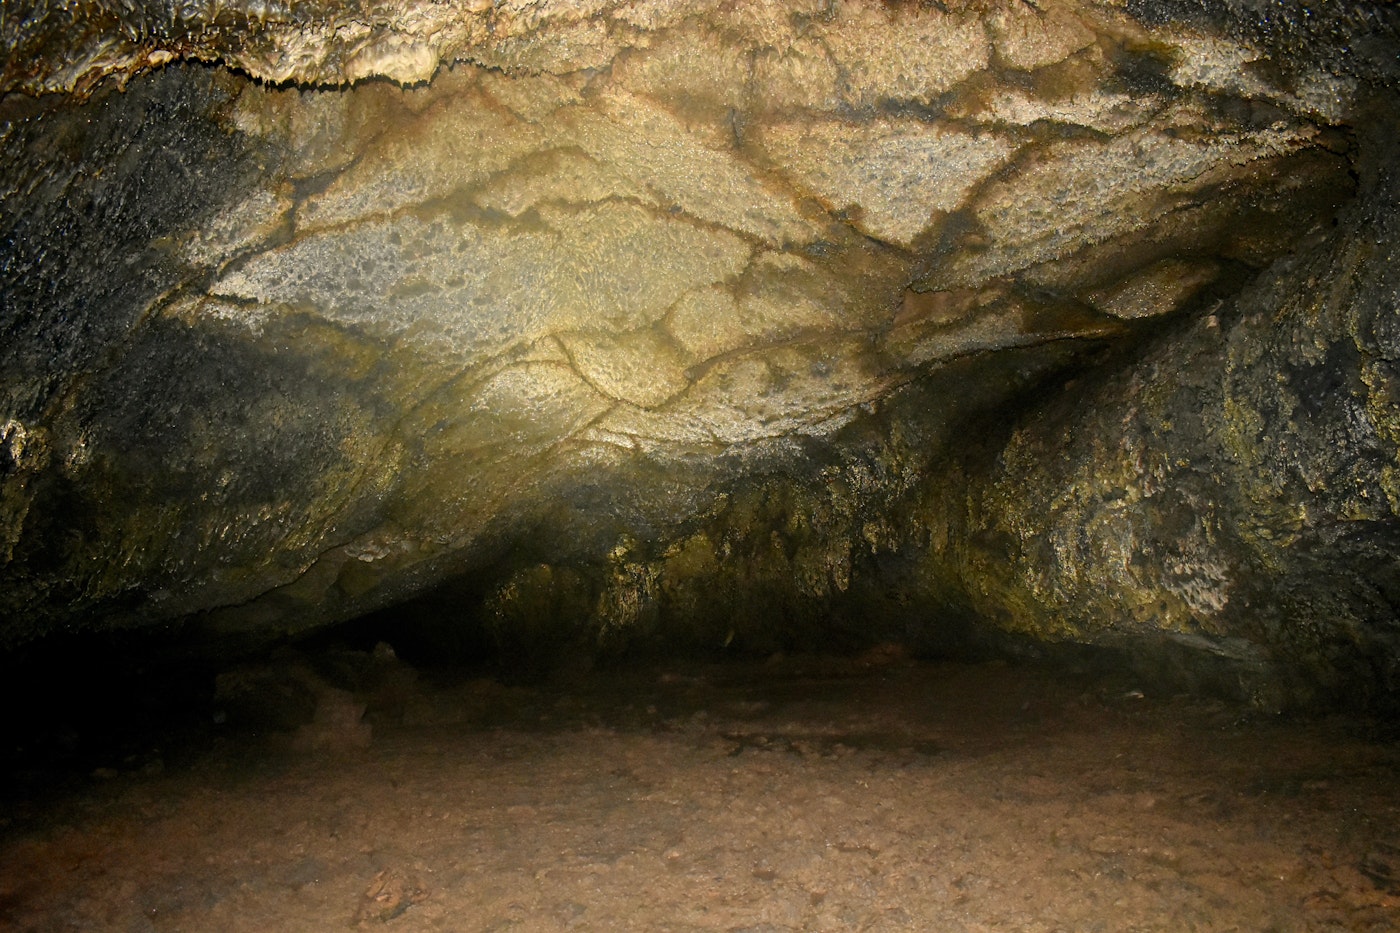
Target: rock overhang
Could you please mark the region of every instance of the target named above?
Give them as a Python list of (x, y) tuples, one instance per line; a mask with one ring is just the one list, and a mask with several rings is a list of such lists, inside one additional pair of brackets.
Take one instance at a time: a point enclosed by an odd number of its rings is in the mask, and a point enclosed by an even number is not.
[[(469, 615), (505, 642), (551, 626), (593, 645), (655, 639), (765, 646), (899, 634), (933, 641), (954, 609), (1041, 640), (1169, 639), (1236, 664), (1262, 704), (1314, 698), (1355, 678), (1373, 692), (1394, 678), (1392, 430), (1385, 278), (1361, 246), (1388, 223), (1383, 131), (1356, 124), (1385, 106), (1384, 5), (1350, 4), (1320, 26), (1258, 27), (1248, 5), (1069, 3), (532, 5), (194, 10), (60, 38), (45, 6), (10, 20), (6, 106), (37, 90), (89, 93), (100, 74), (130, 81), (8, 123), (6, 262), (4, 589), (15, 643), (61, 627), (184, 623), (212, 631), (280, 635), (383, 607), (465, 574), (480, 603)], [(254, 76), (175, 65), (134, 78), (169, 57), (216, 61)], [(1287, 296), (1322, 277), (1334, 287), (1310, 304)], [(1323, 67), (1300, 38), (1349, 50)], [(1277, 404), (1278, 387), (1306, 369), (1296, 404)], [(892, 586), (903, 610), (862, 611)]]

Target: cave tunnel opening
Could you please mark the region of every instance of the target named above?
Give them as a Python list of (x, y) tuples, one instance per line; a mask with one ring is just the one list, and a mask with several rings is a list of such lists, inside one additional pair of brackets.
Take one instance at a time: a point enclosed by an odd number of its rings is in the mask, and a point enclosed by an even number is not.
[(10, 712), (0, 748), (0, 929), (109, 930), (1387, 930), (1400, 928), (1400, 358), (1400, 11), (1392, 3), (1207, 0), (768, 3), (638, 2), (142, 5), (34, 1), (0, 13), (0, 701)]

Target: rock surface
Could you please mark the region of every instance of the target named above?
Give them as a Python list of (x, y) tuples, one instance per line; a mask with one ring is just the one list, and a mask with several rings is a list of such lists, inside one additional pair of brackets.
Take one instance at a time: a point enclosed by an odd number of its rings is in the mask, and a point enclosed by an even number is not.
[(18, 9), (3, 22), (0, 313), (0, 639), (13, 646), (57, 630), (183, 623), (204, 632), (275, 638), (415, 598), (440, 633), (473, 620), (500, 642), (736, 644), (756, 649), (896, 636), (936, 645), (967, 615), (1036, 640), (1139, 644), (1213, 659), (1261, 705), (1374, 699), (1398, 687), (1396, 341), (1393, 10), (1348, 3), (1314, 22), (1284, 3), (1275, 26), (1255, 27), (1248, 3), (743, 3), (316, 5), (93, 9), (77, 31), (56, 4)]

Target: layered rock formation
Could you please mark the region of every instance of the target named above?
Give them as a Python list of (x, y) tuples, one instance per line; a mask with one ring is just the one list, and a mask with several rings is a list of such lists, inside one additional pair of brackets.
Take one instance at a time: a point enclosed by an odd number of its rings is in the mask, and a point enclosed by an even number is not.
[(417, 598), (438, 638), (481, 625), (501, 644), (662, 642), (771, 648), (897, 637), (938, 645), (959, 618), (1037, 640), (1129, 644), (1132, 652), (1208, 658), (1263, 705), (1381, 695), (1396, 686), (1397, 421), (1394, 403), (1394, 18), (1383, 5), (1347, 4), (1318, 20), (1286, 4), (1268, 21), (1228, 4), (1044, 2), (863, 3), (593, 3), (94, 8), (79, 30), (42, 2), (5, 19), (2, 316), (0, 584), (10, 645), (62, 629), (179, 624), (272, 638)]

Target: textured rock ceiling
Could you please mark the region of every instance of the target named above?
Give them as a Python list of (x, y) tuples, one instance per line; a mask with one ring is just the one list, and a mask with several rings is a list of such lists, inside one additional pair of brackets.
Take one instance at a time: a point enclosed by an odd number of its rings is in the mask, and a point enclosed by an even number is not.
[(0, 633), (12, 645), (61, 629), (174, 623), (260, 637), (303, 630), (429, 593), (437, 634), (472, 624), (504, 644), (556, 637), (617, 646), (652, 639), (761, 648), (895, 636), (938, 645), (965, 618), (1036, 639), (1142, 643), (1211, 659), (1266, 705), (1397, 687), (1397, 359), (1392, 7), (1341, 3), (1321, 17), (1298, 5), (1163, 3), (578, 3), (264, 4), (237, 5), (7, 4), (3, 21), (3, 288)]

